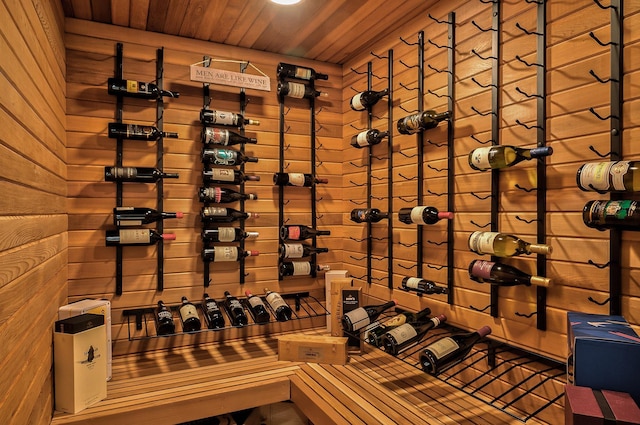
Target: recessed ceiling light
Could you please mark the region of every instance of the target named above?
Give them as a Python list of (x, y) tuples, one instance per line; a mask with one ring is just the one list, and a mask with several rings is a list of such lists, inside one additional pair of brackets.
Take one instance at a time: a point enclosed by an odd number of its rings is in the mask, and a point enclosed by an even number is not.
[(291, 5), (299, 3), (302, 0), (271, 0), (272, 2), (283, 5)]

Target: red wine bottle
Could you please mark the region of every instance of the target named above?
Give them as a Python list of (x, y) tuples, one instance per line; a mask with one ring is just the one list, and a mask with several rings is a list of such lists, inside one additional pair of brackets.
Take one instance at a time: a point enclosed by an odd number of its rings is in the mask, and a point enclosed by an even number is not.
[(174, 92), (166, 90), (161, 90), (156, 84), (131, 80), (113, 78), (109, 78), (107, 83), (108, 87), (108, 93), (112, 95), (121, 95), (129, 97), (151, 99), (157, 99), (164, 96), (177, 98), (180, 96), (179, 92)]
[(449, 119), (451, 115), (450, 111), (448, 111), (441, 113), (431, 110), (420, 112), (398, 120), (397, 125), (398, 133), (407, 135), (412, 134), (434, 128), (442, 121)]
[(417, 277), (404, 277), (401, 284), (403, 289), (410, 291), (414, 291), (423, 294), (448, 294), (448, 289), (444, 287), (437, 286), (435, 282), (421, 278)]
[(366, 331), (365, 341), (377, 347), (380, 347), (382, 343), (382, 337), (388, 332), (406, 323), (422, 322), (431, 312), (431, 309), (428, 307), (416, 313), (405, 311)]
[(209, 329), (222, 329), (225, 325), (225, 321), (224, 316), (218, 304), (214, 299), (210, 298), (208, 294), (204, 292), (203, 297), (203, 301), (202, 305), (204, 313), (205, 321)]
[(522, 285), (529, 286), (532, 284), (540, 286), (548, 286), (552, 283), (549, 278), (537, 276), (533, 276), (507, 264), (496, 262), (481, 260), (473, 260), (470, 264), (468, 270), (470, 278), (475, 281), (481, 283), (489, 283), (498, 286), (513, 286)]
[(244, 194), (234, 190), (222, 187), (201, 187), (199, 190), (199, 196), (200, 202), (221, 203), (229, 203), (242, 200), (257, 200), (258, 198), (257, 194), (253, 193)]
[(205, 262), (225, 262), (240, 261), (249, 256), (258, 256), (260, 251), (250, 250), (242, 251), (239, 247), (233, 246), (217, 246), (210, 248), (204, 248), (202, 251), (202, 257)]
[(245, 125), (258, 125), (261, 123), (257, 120), (247, 119), (243, 115), (230, 112), (211, 110), (205, 108), (200, 111), (200, 120), (203, 125), (221, 125), (237, 127), (239, 128)]
[(258, 218), (260, 214), (240, 211), (232, 208), (216, 207), (203, 207), (201, 210), (201, 219), (205, 222), (232, 223), (230, 222), (252, 218)]
[(158, 169), (147, 167), (105, 167), (105, 181), (135, 182), (148, 183), (154, 183), (161, 179), (168, 178), (179, 178), (178, 173), (165, 173)]
[(292, 310), (281, 295), (277, 292), (273, 292), (265, 288), (266, 299), (268, 303), (275, 313), (276, 320), (282, 322), (290, 320), (293, 314)]
[(264, 302), (259, 296), (253, 295), (249, 290), (245, 290), (245, 294), (247, 297), (247, 302), (251, 313), (254, 319), (255, 323), (262, 324), (268, 323), (270, 320), (270, 315)]
[(309, 99), (321, 96), (325, 97), (329, 95), (325, 92), (321, 92), (313, 89), (309, 86), (301, 83), (291, 82), (278, 82), (277, 92), (279, 96), (287, 96), (300, 99), (305, 98)]
[(203, 127), (201, 134), (202, 143), (206, 145), (210, 144), (214, 144), (227, 146), (241, 144), (257, 144), (257, 139), (244, 136), (240, 134), (224, 129), (209, 127)]
[(433, 318), (424, 323), (406, 323), (393, 329), (386, 333), (382, 338), (381, 345), (388, 354), (396, 355), (421, 340), (426, 335), (428, 331), (438, 326), (446, 321), (446, 317), (443, 314)]
[(280, 245), (279, 251), (279, 255), (281, 259), (296, 259), (306, 257), (315, 254), (330, 252), (328, 248), (324, 248), (314, 247), (310, 245), (306, 244), (298, 243), (286, 243)]
[(343, 315), (341, 320), (343, 329), (348, 332), (355, 332), (367, 326), (375, 320), (386, 310), (398, 304), (394, 299), (385, 303), (376, 305), (369, 305), (357, 308)]
[(458, 334), (443, 338), (427, 346), (422, 352), (420, 359), (420, 363), (424, 371), (432, 375), (436, 375), (445, 369), (462, 361), (471, 350), (474, 345), (487, 335), (491, 334), (491, 327), (485, 326), (475, 332)]
[(361, 92), (353, 96), (350, 101), (350, 105), (352, 110), (359, 111), (363, 111), (371, 107), (376, 104), (379, 100), (388, 95), (389, 91), (388, 89), (385, 89), (381, 91), (375, 91), (369, 90)]
[(416, 206), (418, 207), (400, 208), (398, 215), (398, 220), (406, 224), (412, 224), (429, 225), (434, 224), (443, 219), (453, 219), (453, 212), (440, 212), (437, 208), (430, 206)]
[(225, 297), (224, 306), (231, 319), (231, 325), (239, 327), (244, 326), (248, 324), (248, 319), (246, 314), (244, 308), (240, 302), (236, 297), (231, 295), (228, 291), (224, 292)]
[(203, 180), (207, 183), (232, 184), (238, 185), (245, 181), (260, 181), (260, 176), (251, 175), (247, 175), (238, 170), (218, 168), (213, 168), (210, 170), (203, 170)]
[(255, 238), (259, 236), (259, 232), (247, 232), (239, 228), (227, 227), (219, 227), (212, 229), (202, 229), (201, 236), (202, 240), (206, 242), (237, 242), (249, 238)]
[(619, 200), (615, 201), (605, 200), (593, 200), (584, 205), (582, 217), (585, 225), (592, 228), (603, 231), (607, 229), (629, 230), (636, 231), (640, 230), (640, 202), (635, 200)]
[(356, 135), (352, 136), (350, 144), (356, 148), (361, 148), (378, 144), (385, 138), (388, 137), (388, 132), (384, 131), (382, 132), (376, 129), (371, 129), (363, 131)]
[(277, 75), (279, 79), (288, 78), (303, 80), (328, 80), (328, 75), (316, 72), (314, 69), (295, 65), (286, 63), (279, 63), (277, 67)]
[(117, 230), (106, 230), (106, 246), (131, 245), (151, 245), (155, 244), (161, 240), (176, 240), (176, 234), (161, 234), (152, 229), (119, 229)]
[(161, 131), (157, 128), (158, 127), (132, 124), (116, 123), (108, 123), (108, 137), (116, 139), (120, 138), (125, 139), (134, 140), (153, 141), (157, 140), (161, 137), (168, 138), (178, 138), (178, 133)]
[(280, 263), (279, 268), (279, 275), (284, 277), (285, 276), (307, 276), (311, 275), (312, 271), (327, 271), (331, 268), (327, 265), (318, 264), (318, 265), (308, 261), (295, 261), (287, 262), (289, 261)]
[(198, 315), (196, 306), (188, 301), (187, 297), (182, 296), (182, 303), (179, 309), (179, 315), (181, 319), (183, 332), (193, 332), (197, 331), (201, 329), (201, 322)]
[(258, 158), (245, 155), (241, 152), (229, 149), (221, 149), (217, 148), (209, 149), (202, 149), (201, 158), (202, 162), (211, 165), (226, 165), (231, 166), (238, 165), (249, 162), (254, 163), (258, 163)]
[(301, 240), (310, 239), (314, 237), (314, 236), (329, 235), (332, 233), (327, 230), (318, 230), (308, 226), (304, 225), (285, 225), (280, 228), (280, 238), (283, 240)]
[(170, 310), (164, 303), (162, 300), (159, 300), (156, 312), (156, 333), (160, 336), (167, 335), (175, 333), (175, 325), (172, 314)]
[(352, 209), (350, 216), (351, 221), (358, 223), (370, 222), (374, 223), (379, 222), (384, 219), (389, 219), (389, 213), (382, 213), (379, 209), (375, 208), (368, 208), (364, 209)]
[(315, 184), (328, 183), (328, 179), (320, 178), (314, 178), (311, 174), (297, 173), (275, 173), (273, 180), (275, 185), (284, 186), (289, 186), (310, 187)]
[(175, 218), (183, 218), (183, 212), (160, 212), (154, 209), (143, 207), (117, 207), (113, 209), (114, 220), (114, 224), (119, 227), (130, 226), (137, 226), (154, 222), (160, 221), (164, 219)]

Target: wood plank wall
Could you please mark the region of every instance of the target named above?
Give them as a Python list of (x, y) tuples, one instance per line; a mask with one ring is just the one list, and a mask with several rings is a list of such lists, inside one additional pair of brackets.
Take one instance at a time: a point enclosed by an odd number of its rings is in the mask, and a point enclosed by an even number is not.
[(65, 79), (66, 71), (63, 36), (64, 18), (60, 2), (1, 0), (0, 7), (2, 22), (0, 30), (0, 168), (0, 294), (0, 424), (49, 424), (53, 407), (52, 390), (52, 329), (59, 305), (66, 304), (68, 249), (67, 245), (66, 168), (66, 86)]
[[(247, 288), (255, 294), (263, 294), (265, 287), (282, 292), (307, 291), (323, 296), (324, 279), (321, 273), (317, 279), (295, 277), (278, 282), (278, 190), (273, 184), (273, 174), (279, 168), (279, 110), (276, 92), (276, 66), (281, 61), (309, 66), (330, 75), (329, 81), (320, 81), (316, 87), (330, 96), (318, 101), (316, 118), (318, 175), (329, 178), (330, 184), (318, 187), (318, 228), (331, 228), (332, 236), (318, 239), (318, 246), (331, 247), (331, 252), (317, 257), (334, 268), (341, 266), (342, 182), (342, 67), (183, 38), (121, 28), (68, 18), (66, 24), (66, 38), (68, 69), (67, 87), (68, 93), (69, 295), (70, 301), (88, 297), (110, 299), (113, 305), (114, 353), (128, 352), (273, 331), (275, 327), (245, 329), (241, 332), (218, 332), (195, 336), (156, 339), (143, 343), (128, 343), (128, 330), (121, 313), (123, 309), (154, 306), (160, 299), (169, 304), (178, 305), (183, 294), (193, 301), (201, 300), (203, 292), (203, 263), (200, 258), (201, 249), (198, 190), (202, 181), (199, 111), (203, 104), (202, 84), (189, 81), (189, 65), (202, 61), (203, 54), (219, 59), (248, 60), (270, 77), (272, 92), (248, 91), (247, 117), (260, 120), (260, 126), (246, 127), (247, 134), (258, 139), (258, 144), (246, 146), (246, 154), (259, 157), (259, 163), (245, 165), (245, 172), (260, 175), (261, 182), (246, 182), (244, 191), (258, 193), (259, 200), (245, 202), (245, 210), (260, 213), (259, 219), (245, 221), (247, 230), (260, 232), (259, 239), (246, 241), (246, 249), (258, 249), (261, 255), (246, 260), (246, 284), (239, 284), (238, 264), (211, 264), (209, 296), (222, 300), (225, 289), (240, 297)], [(163, 292), (156, 291), (156, 247), (124, 247), (123, 296), (115, 296), (115, 249), (104, 245), (105, 230), (112, 228), (112, 210), (115, 205), (115, 184), (104, 182), (103, 168), (115, 164), (115, 140), (106, 136), (107, 123), (114, 120), (115, 98), (107, 94), (106, 79), (113, 75), (116, 42), (124, 44), (124, 78), (142, 81), (154, 81), (156, 49), (164, 46), (164, 88), (180, 92), (180, 97), (165, 102), (164, 130), (179, 132), (179, 139), (165, 139), (164, 167), (167, 172), (179, 172), (180, 179), (165, 181), (164, 210), (185, 212), (184, 220), (165, 220), (165, 232), (177, 234), (177, 241), (165, 242), (165, 271)], [(309, 112), (307, 102), (291, 102), (286, 117), (286, 144), (290, 146), (285, 155), (289, 172), (310, 172)], [(290, 188), (285, 193), (290, 202), (284, 208), (291, 223), (310, 224), (310, 200), (308, 188)], [(157, 161), (155, 144), (124, 140), (124, 166), (154, 166)], [(125, 98), (123, 116), (125, 122), (152, 125), (155, 119), (155, 103)], [(155, 185), (124, 184), (124, 205), (155, 207)], [(211, 85), (211, 109), (239, 112), (239, 89)], [(237, 71), (237, 65), (214, 63), (215, 67)], [(310, 325), (291, 323), (277, 329)]]
[[(589, 297), (602, 302), (608, 299), (608, 271), (588, 264), (589, 259), (601, 265), (609, 260), (608, 232), (599, 232), (582, 225), (581, 210), (588, 200), (608, 197), (579, 191), (575, 182), (576, 171), (583, 162), (599, 160), (587, 147), (592, 144), (599, 152), (609, 152), (609, 122), (596, 119), (587, 109), (593, 107), (607, 117), (609, 106), (609, 85), (597, 83), (588, 70), (606, 78), (610, 75), (610, 49), (601, 47), (587, 35), (591, 31), (607, 42), (610, 37), (610, 11), (599, 9), (592, 0), (570, 2), (548, 1), (547, 143), (555, 152), (548, 160), (547, 241), (555, 250), (547, 258), (548, 275), (554, 282), (548, 291), (547, 332), (536, 330), (536, 317), (526, 318), (514, 314), (535, 312), (536, 293), (533, 287), (500, 288), (498, 318), (470, 309), (470, 305), (481, 308), (490, 304), (488, 285), (480, 285), (468, 279), (467, 266), (477, 255), (467, 250), (468, 234), (479, 229), (469, 222), (490, 223), (490, 201), (471, 196), (471, 191), (483, 195), (490, 194), (490, 173), (473, 172), (467, 164), (467, 154), (479, 145), (471, 138), (472, 134), (482, 141), (491, 139), (491, 119), (472, 112), (472, 105), (482, 112), (491, 111), (491, 91), (472, 82), (472, 76), (482, 84), (491, 83), (491, 61), (483, 61), (471, 53), (472, 48), (484, 56), (491, 56), (491, 32), (480, 32), (471, 21), (486, 29), (492, 27), (492, 6), (478, 1), (435, 1), (430, 15), (444, 21), (451, 10), (456, 13), (454, 144), (455, 154), (455, 201), (454, 292), (455, 305), (448, 306), (445, 295), (419, 297), (387, 288), (386, 261), (373, 261), (374, 282), (368, 292), (377, 299), (397, 298), (402, 305), (416, 309), (428, 306), (436, 313), (445, 313), (450, 322), (472, 330), (489, 323), (494, 337), (562, 361), (566, 355), (566, 311), (608, 314), (610, 306), (591, 303)], [(530, 125), (536, 123), (536, 103), (516, 91), (517, 86), (527, 93), (536, 93), (535, 70), (514, 59), (517, 54), (530, 63), (536, 60), (536, 38), (516, 28), (516, 23), (529, 30), (536, 30), (536, 4), (515, 0), (503, 0), (502, 21), (500, 104), (500, 143), (534, 148), (537, 133), (515, 124), (517, 119)], [(425, 30), (425, 38), (439, 45), (447, 45), (447, 27), (421, 15), (408, 22), (400, 31), (370, 47), (373, 52), (384, 56), (390, 48), (394, 51), (393, 117), (394, 151), (394, 209), (417, 205), (399, 198), (413, 198), (417, 192), (416, 181), (404, 181), (399, 174), (411, 177), (417, 174), (416, 158), (408, 158), (397, 153), (416, 154), (416, 137), (399, 135), (394, 122), (409, 114), (401, 109), (416, 110), (416, 92), (402, 87), (417, 88), (417, 71), (399, 64), (416, 65), (417, 46), (407, 46), (399, 38), (416, 43), (418, 31)], [(640, 152), (634, 140), (639, 130), (637, 121), (639, 68), (636, 55), (639, 44), (640, 1), (624, 1), (624, 62), (623, 153), (625, 159), (637, 159)], [(526, 219), (535, 218), (536, 195), (515, 189), (516, 182), (526, 188), (536, 186), (535, 163), (524, 163), (501, 172), (499, 231), (515, 234), (535, 243), (537, 225), (516, 220), (517, 214)], [(344, 88), (343, 95), (345, 160), (364, 165), (366, 152), (348, 147), (350, 137), (367, 124), (365, 113), (350, 111), (349, 98), (367, 87), (367, 77), (350, 70), (366, 71), (368, 61), (372, 61), (374, 75), (387, 76), (387, 61), (374, 58), (367, 50), (344, 64)], [(622, 313), (636, 329), (640, 323), (640, 290), (637, 277), (640, 265), (636, 250), (637, 234), (625, 232), (622, 250), (623, 284)], [(447, 193), (446, 174), (433, 170), (447, 168), (447, 148), (425, 144), (425, 203), (446, 211), (446, 196), (434, 196), (426, 192)], [(402, 267), (415, 265), (415, 249), (398, 244), (416, 242), (415, 226), (401, 224), (394, 213), (394, 252), (393, 287), (399, 287), (403, 276), (409, 275)], [(445, 285), (446, 267), (439, 270), (426, 267), (447, 265), (446, 245), (438, 246), (425, 243), (423, 276)], [(344, 265), (355, 277), (367, 274), (363, 264), (350, 258), (366, 253), (366, 244), (344, 239)], [(349, 185), (348, 181), (366, 182), (365, 171), (344, 163), (345, 199), (366, 200), (360, 188)], [(425, 63), (438, 70), (447, 69), (447, 49), (438, 49), (425, 41)], [(447, 93), (447, 76), (425, 67), (425, 88), (442, 95)], [(373, 206), (386, 211), (387, 181), (374, 179), (373, 194), (385, 199), (373, 201)], [(439, 223), (426, 229), (425, 240), (446, 241), (446, 224)], [(375, 106), (373, 127), (386, 130), (386, 101)], [(447, 99), (425, 94), (424, 109), (447, 110)], [(446, 142), (446, 125), (442, 125), (424, 135), (435, 143)], [(536, 271), (533, 258), (506, 261), (531, 272)], [(380, 178), (387, 175), (387, 161), (375, 160), (372, 173)], [(363, 226), (345, 221), (345, 234), (364, 236)], [(374, 255), (381, 257), (387, 254), (387, 241), (374, 241)], [(374, 225), (374, 236), (386, 237), (386, 221)], [(374, 156), (385, 157), (387, 148), (384, 143), (374, 148)], [(375, 91), (385, 88), (388, 81), (373, 77)]]

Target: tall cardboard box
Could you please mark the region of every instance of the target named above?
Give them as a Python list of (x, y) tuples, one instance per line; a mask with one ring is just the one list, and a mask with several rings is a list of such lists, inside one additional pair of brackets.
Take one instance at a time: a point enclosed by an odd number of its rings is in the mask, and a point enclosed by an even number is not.
[(55, 409), (60, 411), (74, 414), (105, 398), (107, 393), (106, 338), (103, 314), (89, 314), (75, 316), (55, 322), (54, 335), (54, 385)]
[[(330, 313), (332, 310), (332, 303), (331, 290), (333, 281), (337, 279), (343, 279), (347, 277), (349, 273), (347, 270), (331, 270), (325, 272), (325, 296), (326, 308)], [(331, 333), (332, 331), (332, 320), (326, 320), (327, 331)]]

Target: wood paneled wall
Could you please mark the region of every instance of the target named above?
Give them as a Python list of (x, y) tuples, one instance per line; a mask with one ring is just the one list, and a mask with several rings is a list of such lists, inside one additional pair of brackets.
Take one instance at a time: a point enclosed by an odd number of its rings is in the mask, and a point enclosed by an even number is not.
[[(476, 198), (470, 194), (490, 195), (490, 173), (473, 172), (467, 164), (467, 154), (480, 145), (470, 137), (474, 135), (482, 141), (491, 139), (491, 117), (476, 115), (471, 106), (482, 112), (491, 111), (491, 91), (472, 82), (472, 76), (482, 84), (491, 83), (491, 61), (484, 61), (471, 53), (472, 48), (485, 57), (491, 54), (491, 33), (478, 31), (472, 20), (483, 28), (491, 28), (492, 6), (478, 1), (436, 1), (429, 14), (444, 21), (450, 11), (456, 12), (454, 143), (455, 157), (455, 186), (454, 305), (448, 305), (445, 295), (421, 297), (387, 288), (386, 261), (373, 262), (375, 280), (368, 292), (379, 299), (397, 298), (402, 305), (416, 309), (428, 306), (436, 313), (444, 312), (452, 323), (472, 330), (489, 323), (494, 337), (562, 361), (566, 354), (566, 312), (574, 310), (602, 314), (610, 312), (607, 304), (600, 306), (588, 300), (607, 301), (609, 282), (608, 270), (593, 267), (588, 260), (601, 264), (608, 262), (608, 233), (586, 228), (581, 219), (581, 209), (589, 199), (607, 199), (606, 195), (579, 191), (575, 182), (576, 171), (583, 162), (599, 160), (588, 148), (591, 144), (600, 152), (609, 152), (609, 121), (599, 121), (587, 109), (592, 106), (606, 117), (609, 106), (609, 85), (596, 82), (588, 70), (605, 77), (610, 73), (609, 49), (599, 46), (587, 35), (592, 30), (602, 40), (609, 40), (610, 11), (601, 9), (591, 0), (569, 2), (548, 1), (547, 143), (555, 150), (548, 160), (547, 241), (555, 249), (547, 258), (547, 268), (554, 285), (548, 289), (547, 331), (536, 330), (536, 317), (516, 316), (516, 312), (527, 314), (536, 311), (536, 288), (500, 288), (498, 318), (470, 309), (470, 304), (481, 309), (490, 304), (489, 287), (469, 280), (467, 265), (479, 256), (467, 250), (468, 235), (479, 228), (470, 223), (490, 224), (490, 201)], [(502, 25), (500, 101), (500, 143), (534, 148), (537, 133), (516, 124), (516, 119), (530, 125), (536, 122), (536, 103), (515, 90), (517, 86), (527, 93), (536, 93), (535, 70), (514, 59), (517, 54), (530, 63), (536, 60), (536, 38), (516, 28), (516, 23), (529, 30), (536, 29), (536, 4), (515, 0), (502, 1)], [(417, 68), (406, 68), (417, 63), (417, 47), (404, 44), (399, 37), (414, 43), (420, 30), (436, 44), (447, 45), (447, 27), (421, 15), (408, 22), (399, 32), (369, 47), (381, 56), (392, 48), (394, 52), (393, 122), (409, 114), (401, 109), (416, 110), (416, 92), (402, 87), (417, 88)], [(529, 220), (535, 218), (536, 195), (515, 189), (516, 182), (525, 188), (536, 187), (535, 163), (524, 163), (501, 172), (499, 230), (536, 242), (536, 224), (516, 220), (516, 216)], [(634, 54), (639, 45), (640, 1), (625, 1), (624, 38), (624, 159), (637, 159), (640, 153), (634, 140), (638, 131), (638, 85), (640, 68)], [(372, 60), (374, 75), (387, 76), (387, 61), (374, 58), (367, 51), (345, 63), (343, 96), (345, 161), (364, 164), (366, 152), (347, 147), (355, 128), (366, 127), (366, 113), (350, 111), (349, 100), (356, 91), (366, 90), (367, 78), (350, 70), (366, 71), (366, 63)], [(401, 179), (399, 173), (409, 177), (417, 175), (417, 159), (403, 156), (416, 154), (416, 137), (399, 135), (394, 127), (394, 210), (418, 204), (399, 199), (415, 197), (418, 183)], [(622, 313), (633, 326), (640, 325), (640, 290), (638, 282), (637, 234), (626, 232), (622, 248), (623, 286)], [(447, 168), (447, 148), (425, 144), (425, 204), (446, 210), (446, 196), (434, 196), (426, 192), (447, 193), (446, 173), (433, 170)], [(394, 287), (399, 288), (401, 277), (412, 274), (399, 266), (415, 265), (415, 249), (401, 246), (417, 241), (415, 227), (401, 224), (394, 213)], [(447, 74), (430, 70), (426, 63), (438, 70), (447, 69), (447, 52), (425, 42), (425, 88), (441, 95), (447, 94)], [(446, 285), (446, 268), (439, 270), (427, 267), (447, 265), (446, 247), (425, 243), (423, 277)], [(361, 263), (350, 259), (366, 251), (366, 244), (344, 239), (344, 265), (355, 277), (367, 274)], [(365, 200), (362, 190), (347, 183), (367, 181), (363, 170), (344, 163), (345, 199)], [(374, 181), (373, 194), (386, 199), (373, 200), (373, 206), (386, 211), (387, 181)], [(446, 241), (446, 223), (427, 227), (424, 240)], [(386, 131), (386, 101), (375, 106), (374, 127)], [(427, 93), (424, 98), (425, 109), (446, 110), (447, 100)], [(446, 142), (446, 124), (426, 133), (424, 138), (436, 143)], [(534, 273), (535, 259), (524, 258), (505, 261)], [(373, 175), (387, 176), (387, 161), (373, 161)], [(364, 235), (363, 226), (345, 221), (346, 234)], [(386, 256), (388, 241), (374, 241), (374, 255)], [(374, 224), (374, 236), (386, 237), (386, 223)], [(374, 147), (374, 156), (386, 157), (386, 143)], [(388, 80), (373, 78), (374, 90), (385, 88)]]
[(66, 132), (66, 86), (65, 79), (66, 71), (63, 35), (64, 18), (60, 2), (1, 0), (0, 7), (2, 22), (0, 30), (0, 162), (0, 278), (0, 424), (49, 424), (53, 407), (52, 388), (52, 329), (58, 307), (67, 301), (67, 273)]

